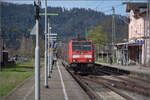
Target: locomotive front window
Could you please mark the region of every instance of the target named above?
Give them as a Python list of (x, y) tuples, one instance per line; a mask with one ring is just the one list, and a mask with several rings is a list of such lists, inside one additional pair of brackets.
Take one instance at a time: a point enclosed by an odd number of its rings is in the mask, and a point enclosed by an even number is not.
[(91, 42), (72, 42), (72, 45), (91, 45)]
[(72, 42), (72, 50), (75, 51), (91, 51), (91, 42)]

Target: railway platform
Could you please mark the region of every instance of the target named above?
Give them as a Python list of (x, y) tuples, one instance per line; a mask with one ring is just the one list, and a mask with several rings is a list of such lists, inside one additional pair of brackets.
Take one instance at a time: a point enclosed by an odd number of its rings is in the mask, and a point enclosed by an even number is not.
[[(41, 79), (40, 83), (41, 87), (40, 96), (41, 96), (41, 100), (90, 100), (89, 97), (78, 84), (66, 70), (59, 61), (58, 61), (56, 65), (53, 70), (52, 75), (51, 73), (51, 78), (48, 79), (48, 84), (49, 88), (45, 88), (44, 85), (44, 68), (41, 69)], [(34, 89), (35, 91), (34, 82), (34, 76), (32, 76), (19, 86), (17, 88), (4, 98), (1, 100), (34, 100)]]
[(110, 65), (112, 64), (104, 63), (97, 62), (95, 63), (103, 66), (111, 67), (114, 68), (128, 71), (133, 74), (140, 74), (150, 76), (150, 68), (146, 67), (133, 65), (125, 66), (114, 64)]

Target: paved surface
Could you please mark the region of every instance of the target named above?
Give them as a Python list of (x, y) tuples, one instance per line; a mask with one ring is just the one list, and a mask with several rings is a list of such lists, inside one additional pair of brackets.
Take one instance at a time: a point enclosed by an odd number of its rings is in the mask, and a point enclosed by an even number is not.
[(103, 100), (127, 100), (125, 99), (119, 95), (115, 93), (112, 91), (107, 91), (107, 93), (104, 89), (104, 92), (97, 92), (97, 93), (102, 99)]
[(136, 66), (135, 65), (123, 66), (115, 64), (109, 65), (111, 64), (103, 63), (95, 62), (98, 64), (105, 65), (103, 66), (108, 66), (120, 69), (127, 70), (131, 72), (143, 73), (144, 74), (150, 75), (150, 67)]
[[(75, 81), (60, 63), (57, 63), (58, 66), (55, 66), (53, 70), (52, 77), (53, 78), (49, 78), (48, 82), (49, 88), (45, 89), (43, 84), (44, 82), (44, 72), (42, 68), (41, 75), (41, 100), (90, 100), (86, 93), (85, 93)], [(6, 97), (5, 100), (34, 100), (34, 76), (29, 79), (30, 80), (25, 81), (25, 83), (23, 85), (16, 89), (16, 91), (15, 91)]]

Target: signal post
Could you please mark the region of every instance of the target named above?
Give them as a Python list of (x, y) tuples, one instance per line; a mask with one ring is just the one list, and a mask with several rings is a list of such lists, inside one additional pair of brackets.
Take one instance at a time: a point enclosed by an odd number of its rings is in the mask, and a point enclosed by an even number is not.
[(34, 3), (35, 9), (35, 13), (36, 27), (36, 41), (35, 56), (35, 100), (40, 100), (40, 55), (39, 40), (39, 21), (40, 17), (39, 14), (41, 5), (41, 1), (39, 0), (35, 0)]

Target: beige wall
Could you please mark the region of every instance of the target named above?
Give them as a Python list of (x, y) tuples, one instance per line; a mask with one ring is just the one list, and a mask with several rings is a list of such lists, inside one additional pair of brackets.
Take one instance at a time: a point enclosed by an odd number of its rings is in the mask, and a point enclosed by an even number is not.
[(144, 16), (140, 18), (135, 18), (134, 15), (135, 15), (132, 9), (130, 12), (130, 18), (129, 31), (129, 39), (130, 41), (133, 37), (138, 38), (144, 36), (145, 23), (146, 21), (145, 16)]
[[(147, 27), (148, 21), (146, 17), (146, 15), (140, 16), (142, 17), (136, 18), (134, 17), (135, 15), (132, 9), (130, 12), (130, 16), (129, 31), (129, 41), (133, 39), (134, 38), (139, 39), (137, 40), (141, 39), (139, 40), (143, 39), (142, 40), (144, 39), (141, 37), (148, 36)], [(142, 56), (141, 54), (142, 58), (142, 64), (144, 64), (145, 62), (146, 66), (149, 62), (150, 57), (148, 56), (150, 55), (149, 48), (150, 43), (149, 39), (145, 39), (145, 44), (142, 45)]]

